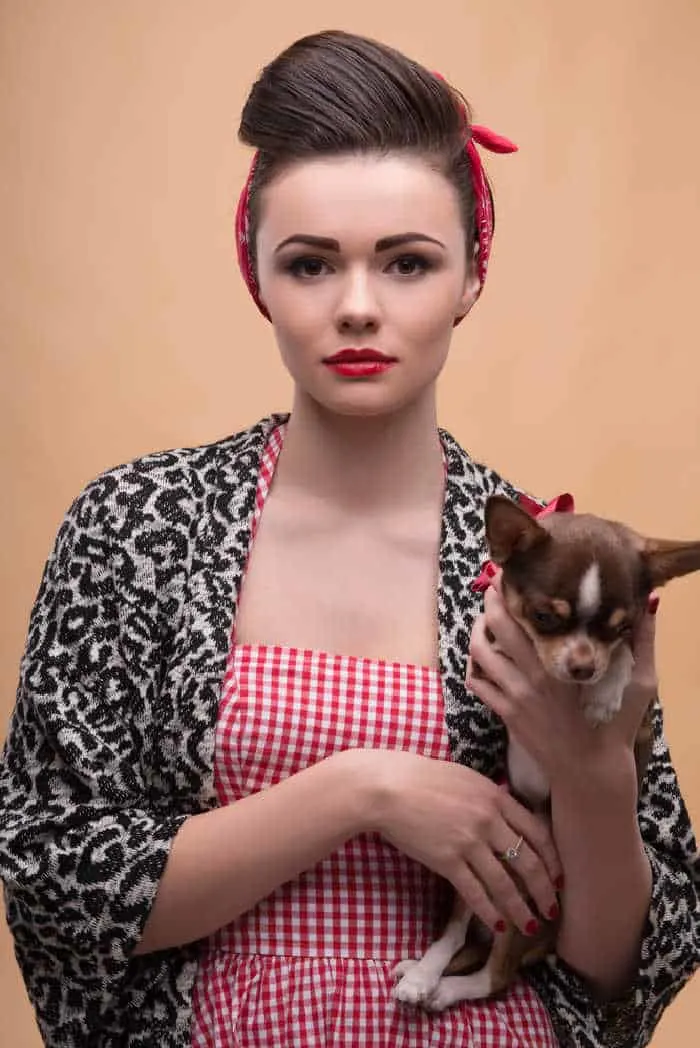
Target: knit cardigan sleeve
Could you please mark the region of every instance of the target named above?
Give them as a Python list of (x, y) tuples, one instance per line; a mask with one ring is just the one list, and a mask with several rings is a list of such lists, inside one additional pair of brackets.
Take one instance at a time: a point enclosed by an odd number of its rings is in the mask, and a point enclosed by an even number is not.
[(151, 548), (130, 548), (116, 509), (127, 494), (120, 487), (118, 475), (105, 475), (87, 487), (68, 512), (47, 563), (31, 615), (16, 702), (0, 765), (0, 876), (4, 884), (7, 915), (17, 957), (46, 1044), (96, 1044), (90, 1030), (120, 1029), (119, 996), (131, 954), (142, 934), (174, 836), (185, 817), (159, 802), (144, 774), (162, 665), (161, 625), (168, 606), (158, 607), (158, 562), (165, 559), (167, 545), (154, 539)]

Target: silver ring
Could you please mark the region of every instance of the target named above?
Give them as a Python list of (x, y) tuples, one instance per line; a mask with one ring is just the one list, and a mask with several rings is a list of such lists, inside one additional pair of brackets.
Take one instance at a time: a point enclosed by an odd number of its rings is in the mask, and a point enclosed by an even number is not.
[(517, 860), (521, 847), (524, 841), (524, 837), (521, 835), (515, 844), (507, 849), (502, 855), (501, 857), (504, 862), (513, 863)]

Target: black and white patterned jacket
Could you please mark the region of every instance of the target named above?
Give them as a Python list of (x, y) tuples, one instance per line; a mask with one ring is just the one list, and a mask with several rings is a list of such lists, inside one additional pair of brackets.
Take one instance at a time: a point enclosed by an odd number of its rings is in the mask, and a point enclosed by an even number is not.
[[(32, 614), (15, 709), (0, 769), (0, 870), (16, 953), (46, 1044), (58, 1048), (184, 1048), (190, 1044), (191, 997), (197, 961), (197, 946), (133, 958), (174, 837), (185, 818), (214, 806), (213, 753), (218, 702), (240, 582), (246, 560), (261, 456), (270, 428), (284, 418), (276, 415), (235, 436), (207, 446), (153, 454), (106, 472), (88, 485), (68, 511), (47, 564)], [(623, 1002), (605, 1008), (594, 1003), (582, 982), (563, 963), (552, 960), (532, 970), (530, 978), (550, 1010), (562, 1048), (640, 1047), (647, 1044), (661, 1013), (698, 965), (698, 888), (700, 872), (693, 835), (664, 740), (659, 709), (653, 758), (640, 799), (639, 817), (653, 872), (653, 895), (637, 982)], [(516, 492), (493, 472), (473, 462), (448, 434), (442, 433), (448, 469), (440, 560), (440, 661), (448, 725), (454, 757), (490, 777), (503, 771), (504, 733), (496, 719), (463, 685), (470, 628), (481, 601), (468, 587), (484, 560), (483, 504), (489, 492)]]

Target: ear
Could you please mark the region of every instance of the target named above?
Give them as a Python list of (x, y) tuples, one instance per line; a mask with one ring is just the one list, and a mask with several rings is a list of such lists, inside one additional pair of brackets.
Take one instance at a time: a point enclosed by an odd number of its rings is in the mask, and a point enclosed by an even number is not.
[(643, 546), (642, 556), (649, 572), (653, 588), (659, 587), (673, 579), (700, 570), (700, 542), (677, 541), (646, 539)]
[(477, 269), (476, 264), (470, 265), (466, 278), (465, 284), (461, 298), (459, 311), (456, 315), (455, 320), (457, 322), (463, 319), (471, 310), (478, 298), (481, 290), (481, 282), (477, 274)]
[(505, 496), (495, 495), (488, 498), (485, 510), (486, 538), (492, 560), (502, 566), (515, 552), (523, 553), (550, 539), (547, 531), (521, 507)]

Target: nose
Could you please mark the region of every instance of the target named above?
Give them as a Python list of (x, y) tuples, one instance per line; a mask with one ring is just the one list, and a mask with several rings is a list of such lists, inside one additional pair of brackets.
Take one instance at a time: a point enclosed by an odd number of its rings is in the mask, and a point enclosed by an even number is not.
[(369, 275), (366, 271), (358, 269), (348, 273), (343, 285), (337, 308), (337, 324), (340, 331), (364, 332), (376, 330), (379, 326), (380, 320), (379, 306), (374, 293)]
[(593, 677), (595, 670), (595, 666), (593, 660), (579, 661), (569, 660), (567, 667), (568, 672), (571, 679), (579, 682), (583, 682), (589, 680)]

